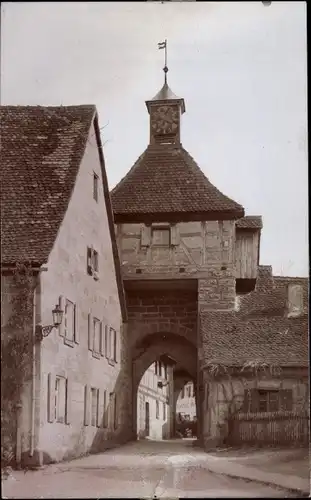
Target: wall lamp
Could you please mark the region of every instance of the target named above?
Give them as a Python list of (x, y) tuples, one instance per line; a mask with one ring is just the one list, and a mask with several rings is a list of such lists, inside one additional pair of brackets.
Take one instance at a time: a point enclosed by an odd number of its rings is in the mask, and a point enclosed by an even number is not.
[(53, 310), (52, 309), (53, 324), (44, 326), (40, 325), (40, 324), (36, 326), (36, 337), (37, 341), (41, 341), (50, 334), (53, 329), (58, 327), (61, 324), (63, 316), (64, 311), (61, 310), (59, 305), (57, 304)]

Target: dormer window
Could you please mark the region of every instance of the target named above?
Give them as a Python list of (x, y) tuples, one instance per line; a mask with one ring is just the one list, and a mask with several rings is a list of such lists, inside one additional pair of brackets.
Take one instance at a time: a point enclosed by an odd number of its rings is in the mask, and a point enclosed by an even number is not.
[(287, 302), (288, 306), (288, 317), (295, 317), (300, 315), (303, 311), (303, 290), (301, 285), (297, 284), (292, 284), (288, 285), (288, 298)]

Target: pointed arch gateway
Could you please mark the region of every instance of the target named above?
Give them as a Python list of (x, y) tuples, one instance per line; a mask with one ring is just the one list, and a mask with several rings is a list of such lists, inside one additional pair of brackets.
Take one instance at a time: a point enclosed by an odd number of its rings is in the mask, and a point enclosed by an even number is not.
[[(167, 331), (157, 332), (147, 335), (144, 338), (137, 342), (133, 350), (132, 367), (132, 382), (133, 380), (132, 403), (133, 412), (132, 415), (132, 426), (133, 436), (137, 436), (137, 397), (139, 384), (145, 372), (151, 364), (161, 357), (165, 356), (171, 360), (174, 365), (173, 369), (177, 374), (181, 372), (187, 374), (188, 379), (192, 379), (196, 386), (197, 374), (197, 349), (196, 345), (184, 336), (176, 334), (174, 328), (174, 332)], [(175, 405), (173, 402), (172, 409), (173, 414), (175, 414)]]

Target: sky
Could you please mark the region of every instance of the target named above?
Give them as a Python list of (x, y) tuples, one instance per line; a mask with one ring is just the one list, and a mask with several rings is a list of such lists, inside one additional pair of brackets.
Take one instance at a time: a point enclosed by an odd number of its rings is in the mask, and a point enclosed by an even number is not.
[(147, 146), (149, 138), (149, 116), (144, 103), (159, 91), (163, 84), (164, 51), (157, 48), (158, 42), (168, 39), (168, 83), (174, 93), (185, 99), (186, 112), (182, 117), (181, 141), (211, 182), (225, 194), (243, 205), (247, 215), (263, 215), (260, 261), (261, 265), (272, 265), (275, 275), (308, 276), (308, 194), (306, 2), (272, 2), (268, 8), (260, 2), (193, 2), (2, 2), (1, 31), (1, 104), (22, 105), (56, 105), (95, 104), (98, 110), (108, 178), (110, 189), (124, 176)]

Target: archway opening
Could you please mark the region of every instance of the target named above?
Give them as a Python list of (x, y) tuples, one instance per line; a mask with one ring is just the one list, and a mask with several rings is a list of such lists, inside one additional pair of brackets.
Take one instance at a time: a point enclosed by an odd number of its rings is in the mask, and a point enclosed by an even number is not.
[(147, 369), (144, 373), (139, 384), (137, 394), (137, 438), (141, 439), (162, 440), (172, 438), (173, 426), (172, 416), (173, 404), (172, 394), (173, 390), (173, 367), (169, 359), (163, 356), (154, 361)]
[(189, 438), (189, 434), (179, 437), (176, 431), (176, 408), (178, 396), (185, 384), (189, 383), (187, 387), (191, 387), (191, 413), (192, 439), (195, 434), (193, 421), (196, 417), (195, 399), (197, 368), (197, 347), (184, 338), (173, 334), (158, 334), (149, 335), (142, 341), (136, 344), (133, 359), (133, 429), (136, 439), (144, 439), (160, 441), (177, 438)]

